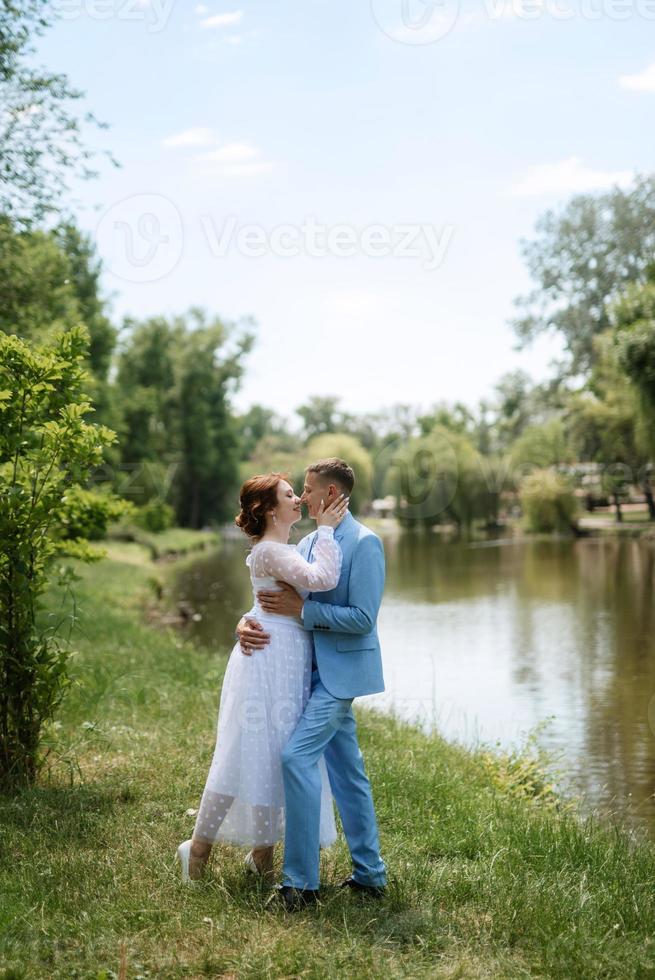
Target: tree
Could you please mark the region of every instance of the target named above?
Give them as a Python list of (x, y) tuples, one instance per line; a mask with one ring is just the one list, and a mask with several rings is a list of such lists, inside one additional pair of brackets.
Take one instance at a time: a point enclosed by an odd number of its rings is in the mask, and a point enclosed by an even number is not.
[(99, 280), (101, 268), (92, 239), (70, 223), (63, 224), (50, 231), (37, 230), (19, 231), (6, 216), (0, 216), (0, 281), (2, 285), (2, 305), (0, 309), (0, 330), (40, 343), (47, 342), (61, 329), (76, 323), (85, 323), (90, 337), (88, 356), (91, 373), (87, 382), (88, 393), (95, 406), (98, 420), (115, 428), (118, 416), (107, 377), (116, 341), (116, 330), (105, 313), (105, 301), (100, 294)]
[(119, 430), (122, 463), (127, 467), (135, 467), (147, 460), (165, 466), (176, 458), (176, 411), (174, 389), (176, 377), (176, 357), (183, 347), (186, 330), (182, 323), (171, 323), (164, 317), (153, 317), (144, 321), (128, 318), (124, 319), (122, 340), (117, 361), (116, 388), (122, 407), (122, 417)]
[(275, 472), (286, 474), (292, 486), (300, 493), (303, 484), (304, 470), (306, 463), (305, 452), (300, 441), (287, 433), (266, 435), (258, 443), (248, 461), (243, 461), (240, 466), (240, 482), (244, 482), (254, 475)]
[(243, 374), (243, 358), (252, 345), (252, 335), (224, 324), (217, 318), (209, 318), (202, 309), (192, 307), (186, 315), (172, 318), (156, 317), (142, 322), (126, 320), (127, 334), (121, 346), (116, 383), (125, 409), (120, 430), (122, 449), (121, 466), (135, 472), (134, 487), (145, 501), (161, 495), (166, 470), (173, 473), (169, 495), (179, 524), (196, 527), (232, 516), (232, 499), (239, 481), (239, 448), (238, 429), (230, 409), (230, 399)]
[(278, 437), (283, 437), (285, 433), (285, 426), (283, 421), (275, 412), (260, 405), (253, 405), (247, 412), (236, 418), (235, 422), (239, 440), (241, 457), (244, 460), (249, 460), (262, 440), (269, 436)]
[(54, 240), (68, 260), (68, 268), (67, 277), (75, 295), (80, 315), (89, 332), (89, 364), (95, 378), (104, 382), (107, 378), (117, 339), (117, 331), (105, 313), (106, 302), (100, 295), (100, 279), (102, 264), (97, 255), (95, 243), (90, 235), (82, 233), (70, 220), (59, 225), (51, 232)]
[[(38, 629), (39, 598), (48, 581), (51, 560), (56, 554), (67, 553), (88, 560), (99, 556), (86, 545), (82, 531), (90, 516), (96, 525), (103, 513), (113, 517), (122, 509), (109, 495), (68, 501), (69, 493), (73, 498), (115, 437), (112, 431), (84, 419), (93, 410), (82, 388), (88, 376), (82, 365), (87, 354), (88, 334), (83, 327), (74, 327), (59, 333), (51, 345), (31, 345), (14, 335), (0, 334), (0, 585), (0, 780), (9, 783), (30, 783), (39, 769), (39, 744), (43, 726), (52, 718), (68, 684), (66, 668), (69, 651), (52, 631)], [(85, 518), (79, 513), (82, 504), (87, 509)], [(71, 539), (71, 533), (76, 517), (76, 535)]]
[(239, 451), (238, 434), (230, 409), (229, 396), (243, 373), (241, 355), (249, 348), (250, 338), (241, 339), (234, 353), (225, 355), (224, 350), (228, 334), (227, 328), (218, 320), (206, 324), (203, 316), (202, 323), (188, 334), (179, 360), (176, 393), (177, 424), (180, 432), (179, 461), (174, 483), (174, 500), (178, 521), (184, 526), (199, 528), (211, 520), (217, 521), (233, 516), (234, 508), (233, 500), (237, 487), (239, 472)]
[(520, 369), (503, 374), (495, 386), (494, 425), (496, 440), (500, 448), (504, 449), (517, 439), (534, 419), (534, 406), (532, 397), (533, 383), (529, 375)]
[(340, 399), (334, 396), (312, 396), (307, 403), (296, 409), (297, 413), (303, 421), (305, 439), (310, 440), (315, 436), (327, 433), (334, 433), (341, 430), (346, 417), (338, 407)]
[(621, 502), (631, 484), (640, 484), (645, 493), (651, 518), (655, 517), (655, 508), (649, 477), (648, 427), (640, 416), (639, 397), (636, 389), (622, 369), (614, 333), (610, 329), (594, 339), (595, 364), (588, 382), (582, 390), (571, 394), (563, 418), (567, 434), (567, 440), (578, 460), (595, 462), (601, 465), (601, 488), (613, 500), (617, 521), (622, 521)]
[(525, 476), (520, 485), (520, 501), (527, 526), (530, 531), (539, 532), (571, 531), (577, 535), (578, 531), (576, 521), (577, 501), (569, 480), (552, 469), (540, 469)]
[(572, 462), (574, 457), (572, 450), (568, 443), (566, 429), (563, 421), (560, 417), (555, 417), (544, 423), (532, 425), (525, 429), (509, 449), (509, 453), (513, 466), (519, 468), (543, 468)]
[(418, 423), (421, 435), (426, 435), (438, 426), (453, 432), (470, 435), (475, 429), (475, 417), (469, 408), (460, 401), (451, 406), (446, 403), (436, 404), (429, 413), (419, 416)]
[(342, 430), (351, 435), (366, 449), (370, 452), (374, 451), (378, 445), (380, 440), (380, 430), (383, 423), (380, 413), (366, 413), (359, 415), (344, 415), (342, 419)]
[[(62, 196), (69, 188), (69, 180), (74, 174), (84, 179), (97, 176), (97, 172), (89, 168), (88, 163), (97, 153), (84, 147), (81, 134), (83, 125), (93, 125), (101, 129), (108, 128), (89, 111), (78, 117), (72, 109), (85, 93), (73, 88), (65, 75), (48, 73), (45, 69), (32, 67), (30, 62), (35, 50), (35, 41), (53, 23), (49, 0), (1, 0), (0, 5), (0, 164), (0, 210), (21, 226), (29, 226), (46, 215), (60, 210)], [(119, 166), (110, 153), (101, 153), (115, 166)]]
[(414, 406), (402, 403), (397, 403), (377, 414), (379, 438), (399, 438), (405, 440), (418, 436), (420, 429), (418, 419), (419, 413)]
[(638, 392), (642, 410), (646, 418), (650, 452), (655, 452), (655, 265), (649, 268), (649, 281), (642, 285), (632, 284), (614, 305), (611, 312), (615, 330), (614, 341), (619, 364)]
[(72, 270), (67, 256), (51, 233), (39, 230), (19, 233), (7, 216), (0, 216), (0, 281), (2, 285), (2, 303), (0, 307), (0, 330), (36, 342), (47, 342), (61, 329), (83, 318), (72, 280)]
[(396, 515), (407, 529), (422, 528), (429, 529), (438, 524), (453, 523), (460, 531), (469, 532), (475, 520), (480, 520), (489, 526), (497, 522), (500, 491), (499, 480), (493, 466), (485, 466), (481, 456), (468, 436), (451, 431), (441, 426), (435, 426), (428, 434), (395, 446), (386, 460), (387, 477), (386, 490), (397, 497)]
[(492, 425), (489, 419), (490, 410), (490, 406), (486, 400), (482, 398), (478, 405), (477, 416), (475, 420), (473, 429), (471, 434), (476, 448), (482, 455), (490, 455), (493, 450), (493, 438)]
[(561, 213), (547, 212), (538, 220), (536, 227), (538, 236), (533, 242), (522, 241), (522, 253), (536, 286), (529, 294), (516, 300), (519, 316), (512, 322), (522, 348), (542, 333), (555, 332), (562, 336), (568, 356), (568, 363), (559, 366), (563, 376), (588, 372), (594, 362), (593, 337), (610, 327), (608, 301), (616, 297), (632, 282), (643, 283), (655, 249), (655, 176), (640, 176), (629, 190), (614, 189), (601, 195), (576, 195)]

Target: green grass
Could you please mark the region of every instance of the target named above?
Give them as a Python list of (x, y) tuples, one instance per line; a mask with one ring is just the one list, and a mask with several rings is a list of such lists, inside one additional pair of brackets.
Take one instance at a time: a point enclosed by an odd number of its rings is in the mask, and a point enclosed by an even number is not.
[(176, 556), (199, 550), (218, 543), (219, 537), (216, 531), (201, 531), (178, 527), (172, 527), (165, 531), (154, 533), (145, 530), (130, 522), (117, 522), (109, 528), (108, 536), (111, 542), (120, 541), (134, 542), (140, 544), (147, 549), (153, 559), (165, 558), (169, 556)]
[(342, 841), (323, 856), (324, 903), (319, 909), (290, 916), (266, 906), (267, 892), (242, 869), (242, 852), (225, 846), (215, 850), (208, 879), (190, 891), (180, 884), (172, 856), (178, 843), (191, 834), (194, 818), (185, 811), (197, 807), (213, 749), (217, 704), (226, 652), (198, 650), (174, 633), (146, 626), (140, 617), (152, 567), (145, 551), (136, 544), (111, 543), (109, 560), (84, 568), (76, 591), (80, 621), (72, 670), (76, 679), (49, 739), (51, 766), (36, 788), (0, 800), (0, 978), (94, 978), (306, 977), (310, 978), (481, 977), (655, 978), (655, 846), (592, 819), (582, 821), (556, 802), (531, 762), (468, 751), (379, 715), (360, 713), (360, 737), (373, 787), (390, 882), (387, 898), (379, 902), (340, 892), (335, 885), (349, 873), (348, 853)]
[(640, 525), (646, 530), (654, 525), (649, 516), (648, 508), (644, 505), (641, 509), (633, 509), (624, 505), (622, 509), (622, 522), (618, 522), (616, 518), (616, 512), (614, 508), (601, 509), (596, 509), (592, 512), (585, 511), (581, 511), (580, 515), (583, 525), (585, 521), (599, 522), (603, 522), (608, 529), (617, 530), (621, 530), (622, 524), (635, 525)]

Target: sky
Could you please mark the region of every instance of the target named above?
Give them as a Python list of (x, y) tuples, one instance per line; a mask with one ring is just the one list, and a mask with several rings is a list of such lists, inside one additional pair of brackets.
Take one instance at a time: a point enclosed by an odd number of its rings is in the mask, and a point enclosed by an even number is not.
[(518, 243), (533, 236), (536, 218), (580, 192), (599, 192), (653, 169), (655, 89), (655, 0), (342, 0), (191, 2), (164, 0), (57, 0), (58, 21), (39, 43), (39, 57), (52, 70), (64, 71), (86, 95), (82, 105), (110, 126), (106, 131), (89, 130), (87, 140), (93, 147), (110, 149), (122, 167), (101, 163), (98, 179), (72, 183), (80, 226), (92, 234), (104, 264), (102, 288), (111, 298), (112, 318), (179, 314), (196, 305), (228, 322), (255, 321), (256, 342), (234, 407), (263, 404), (288, 417), (312, 395), (337, 395), (346, 411), (368, 413), (399, 402), (426, 409), (440, 401), (478, 404), (505, 371), (523, 368), (537, 381), (549, 376), (551, 359), (562, 354), (559, 339), (547, 336), (520, 353), (510, 323), (514, 298), (531, 288)]

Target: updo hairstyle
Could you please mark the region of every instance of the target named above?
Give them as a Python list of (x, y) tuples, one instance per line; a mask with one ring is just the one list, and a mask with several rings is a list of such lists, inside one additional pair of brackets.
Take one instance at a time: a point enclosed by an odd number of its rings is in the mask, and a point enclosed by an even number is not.
[(252, 538), (259, 538), (265, 533), (267, 513), (275, 508), (278, 502), (277, 489), (280, 480), (287, 479), (286, 475), (279, 473), (270, 473), (252, 477), (243, 484), (240, 491), (240, 503), (241, 509), (235, 520), (236, 525), (247, 535)]

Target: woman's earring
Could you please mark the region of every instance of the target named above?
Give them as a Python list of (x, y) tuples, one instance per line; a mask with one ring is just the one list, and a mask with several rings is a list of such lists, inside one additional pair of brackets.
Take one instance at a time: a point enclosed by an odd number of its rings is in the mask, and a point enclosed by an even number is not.
[(277, 518), (275, 514), (273, 514), (273, 521), (274, 525), (277, 525)]

